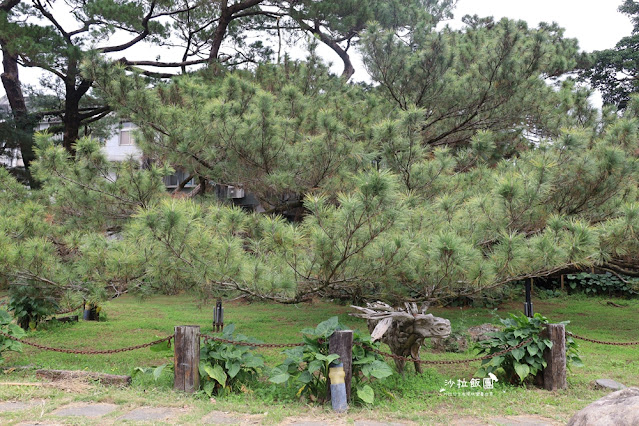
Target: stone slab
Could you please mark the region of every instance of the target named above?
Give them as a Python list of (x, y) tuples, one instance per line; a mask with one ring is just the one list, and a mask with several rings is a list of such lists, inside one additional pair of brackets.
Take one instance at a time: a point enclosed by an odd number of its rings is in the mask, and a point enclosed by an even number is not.
[(138, 407), (118, 418), (119, 420), (142, 421), (165, 420), (170, 418), (179, 416), (179, 410), (177, 409), (166, 407)]
[(620, 383), (610, 379), (599, 379), (595, 381), (595, 387), (598, 388), (610, 389), (615, 391), (620, 390), (626, 388), (626, 386)]
[(25, 402), (15, 401), (5, 401), (0, 403), (0, 412), (12, 412), (24, 410), (31, 408), (38, 405), (42, 405), (44, 403), (41, 401), (29, 401)]
[(118, 405), (105, 403), (77, 403), (71, 404), (59, 408), (52, 413), (51, 415), (68, 417), (69, 416), (76, 416), (92, 418), (101, 417), (114, 411), (118, 408)]
[(392, 422), (383, 422), (368, 420), (358, 420), (354, 422), (354, 426), (408, 426), (404, 423)]

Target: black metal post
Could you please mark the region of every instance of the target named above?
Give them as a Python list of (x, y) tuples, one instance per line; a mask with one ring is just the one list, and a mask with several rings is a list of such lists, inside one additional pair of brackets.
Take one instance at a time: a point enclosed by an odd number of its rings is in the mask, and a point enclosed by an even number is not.
[(215, 306), (213, 310), (213, 328), (215, 332), (223, 331), (224, 324), (223, 319), (223, 311), (222, 300), (218, 299)]
[(219, 315), (219, 323), (220, 331), (223, 331), (224, 325), (224, 309), (222, 305), (222, 301), (220, 298), (218, 301), (219, 307), (218, 311)]
[(531, 293), (532, 279), (525, 281), (525, 294), (524, 313), (526, 316), (532, 318), (534, 314), (533, 311), (533, 304), (531, 300)]
[(218, 317), (217, 310), (218, 309), (217, 304), (217, 302), (213, 309), (213, 322), (212, 320), (213, 331), (215, 332), (219, 331), (217, 329), (217, 321)]

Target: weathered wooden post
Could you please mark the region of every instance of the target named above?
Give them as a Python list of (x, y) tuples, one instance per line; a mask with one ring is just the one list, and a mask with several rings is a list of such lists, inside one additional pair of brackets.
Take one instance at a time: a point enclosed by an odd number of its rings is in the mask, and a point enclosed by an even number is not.
[(544, 387), (546, 390), (553, 391), (567, 388), (566, 357), (566, 351), (565, 328), (564, 324), (547, 324), (545, 329), (541, 334), (541, 338), (549, 339), (552, 343), (552, 348), (546, 348), (543, 355), (547, 365), (543, 372)]
[(329, 339), (329, 353), (334, 354), (338, 354), (340, 357), (339, 362), (342, 362), (345, 375), (344, 381), (346, 390), (346, 394), (347, 400), (350, 400), (351, 392), (352, 366), (352, 356), (353, 334), (353, 330), (343, 330), (339, 331), (335, 331)]
[(176, 326), (174, 338), (174, 390), (185, 391), (183, 392), (193, 393), (199, 389), (199, 372), (200, 350), (200, 326)]

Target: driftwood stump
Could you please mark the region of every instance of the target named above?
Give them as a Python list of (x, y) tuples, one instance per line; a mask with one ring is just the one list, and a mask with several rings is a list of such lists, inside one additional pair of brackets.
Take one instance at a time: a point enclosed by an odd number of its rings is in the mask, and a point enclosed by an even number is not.
[[(382, 302), (376, 302), (363, 307), (351, 306), (361, 312), (351, 315), (366, 319), (371, 336), (373, 341), (380, 340), (389, 346), (393, 354), (414, 359), (415, 369), (418, 373), (422, 372), (421, 365), (417, 362), (420, 358), (419, 352), (425, 338), (438, 337), (448, 337), (451, 332), (450, 320), (436, 317), (431, 314), (424, 314), (429, 305), (423, 304), (419, 309), (415, 303), (405, 303), (405, 307), (393, 307)], [(399, 372), (402, 374), (406, 361), (394, 359)]]

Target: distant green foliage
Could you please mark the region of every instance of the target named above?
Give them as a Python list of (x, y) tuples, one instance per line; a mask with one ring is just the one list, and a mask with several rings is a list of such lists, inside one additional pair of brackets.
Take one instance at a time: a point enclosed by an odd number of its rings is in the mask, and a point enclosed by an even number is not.
[[(243, 387), (252, 381), (256, 380), (264, 367), (264, 360), (262, 356), (254, 353), (253, 348), (249, 346), (243, 346), (212, 340), (210, 340), (201, 346), (199, 367), (201, 382), (201, 388), (208, 396), (241, 391)], [(256, 340), (234, 332), (235, 324), (228, 324), (220, 337), (224, 339), (247, 343), (261, 343)]]
[(623, 279), (610, 273), (599, 274), (585, 273), (571, 274), (567, 275), (567, 284), (570, 289), (576, 291), (580, 291), (588, 295), (604, 295), (631, 298), (639, 296), (639, 279), (626, 276)]
[[(519, 348), (502, 355), (482, 361), (482, 365), (477, 374), (484, 377), (491, 373), (497, 373), (501, 368), (507, 381), (514, 384), (520, 383), (534, 379), (548, 365), (542, 356), (545, 349), (552, 347), (552, 342), (548, 339), (543, 339), (540, 334), (549, 320), (545, 317), (537, 313), (530, 319), (523, 314), (510, 314), (510, 317), (500, 320), (504, 327), (501, 331), (493, 333), (493, 337), (478, 344), (480, 355), (497, 353), (509, 347), (515, 346), (532, 337), (531, 342)], [(581, 366), (581, 360), (578, 355), (577, 345), (570, 336), (566, 336), (567, 364), (574, 366)], [(566, 325), (569, 322), (561, 322)]]
[[(283, 363), (271, 370), (269, 380), (274, 383), (284, 383), (297, 388), (297, 395), (306, 395), (313, 400), (325, 401), (326, 397), (328, 375), (331, 362), (338, 360), (339, 356), (335, 354), (329, 354), (328, 339), (334, 331), (344, 329), (335, 316), (321, 323), (315, 328), (309, 328), (302, 330), (305, 345), (285, 350), (287, 357)], [(384, 362), (379, 355), (355, 343), (353, 347), (352, 372), (352, 383), (353, 395), (365, 403), (372, 404), (375, 397), (374, 391), (369, 383), (375, 379), (380, 379), (390, 376), (393, 372), (389, 365)], [(370, 342), (370, 337), (365, 337), (354, 331), (353, 341), (375, 347), (380, 345)]]

